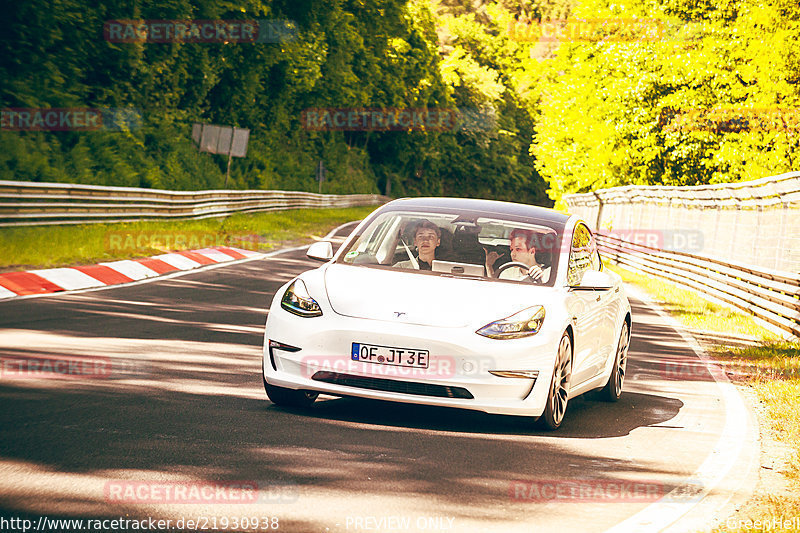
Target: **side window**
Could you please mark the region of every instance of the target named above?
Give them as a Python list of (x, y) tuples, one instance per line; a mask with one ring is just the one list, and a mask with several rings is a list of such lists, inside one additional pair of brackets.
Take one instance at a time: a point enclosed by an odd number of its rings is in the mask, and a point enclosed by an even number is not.
[(568, 267), (567, 280), (570, 286), (578, 285), (582, 279), (584, 272), (588, 270), (595, 270), (599, 271), (602, 268), (595, 240), (589, 229), (583, 224), (578, 224), (575, 229), (572, 240)]

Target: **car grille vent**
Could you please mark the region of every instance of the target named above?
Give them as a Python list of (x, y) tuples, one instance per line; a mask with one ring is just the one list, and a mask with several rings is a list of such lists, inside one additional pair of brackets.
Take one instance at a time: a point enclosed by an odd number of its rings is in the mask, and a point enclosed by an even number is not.
[(409, 382), (359, 376), (326, 371), (318, 371), (312, 376), (313, 380), (334, 384), (366, 389), (417, 395), (449, 398), (474, 399), (473, 395), (466, 388), (423, 383)]

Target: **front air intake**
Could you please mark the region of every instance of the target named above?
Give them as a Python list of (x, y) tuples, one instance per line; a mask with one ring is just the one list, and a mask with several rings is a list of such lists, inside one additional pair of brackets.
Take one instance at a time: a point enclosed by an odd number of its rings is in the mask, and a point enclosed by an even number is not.
[(466, 399), (474, 399), (473, 395), (466, 389), (461, 387), (455, 387), (424, 383), (409, 382), (359, 376), (326, 371), (318, 371), (312, 376), (312, 380), (328, 383), (358, 388), (423, 396)]

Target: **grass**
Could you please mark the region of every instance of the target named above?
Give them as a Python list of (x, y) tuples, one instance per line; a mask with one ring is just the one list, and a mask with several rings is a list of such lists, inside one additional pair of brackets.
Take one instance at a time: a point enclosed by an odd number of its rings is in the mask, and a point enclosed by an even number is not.
[[(734, 382), (753, 391), (763, 409), (761, 415), (762, 443), (765, 432), (788, 449), (789, 456), (781, 470), (771, 477), (739, 513), (716, 529), (715, 533), (771, 530), (774, 519), (787, 520), (800, 516), (800, 343), (781, 340), (778, 336), (756, 323), (751, 317), (702, 299), (694, 292), (683, 289), (665, 280), (639, 274), (615, 266), (611, 266), (625, 281), (638, 286), (680, 322), (690, 328), (753, 337), (753, 345), (741, 347), (719, 344), (712, 346), (709, 352), (724, 367), (735, 371), (730, 374)], [(798, 531), (795, 520), (793, 527), (782, 531)]]
[(325, 235), (330, 229), (347, 222), (362, 219), (374, 210), (376, 206), (328, 209), (305, 209), (233, 215), (227, 218), (213, 219), (161, 221), (143, 221), (127, 223), (43, 226), (0, 228), (0, 271), (9, 271), (77, 265), (150, 256), (171, 251), (203, 248), (213, 246), (231, 246), (259, 251), (306, 242)]
[(607, 265), (612, 270), (620, 275), (624, 281), (640, 287), (681, 323), (690, 328), (710, 331), (731, 333), (766, 340), (776, 340), (778, 336), (758, 324), (749, 316), (735, 311), (728, 307), (716, 304), (698, 297), (697, 293), (680, 287), (666, 280), (649, 275), (645, 275), (633, 272), (614, 265)]

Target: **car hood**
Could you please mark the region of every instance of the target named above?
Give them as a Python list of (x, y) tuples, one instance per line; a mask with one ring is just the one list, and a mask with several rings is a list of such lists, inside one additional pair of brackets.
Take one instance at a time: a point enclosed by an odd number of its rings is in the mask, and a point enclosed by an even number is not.
[(533, 305), (543, 305), (553, 295), (554, 289), (509, 283), (427, 275), (411, 272), (345, 265), (331, 264), (325, 270), (324, 277), (327, 294), (331, 306), (337, 314), (351, 317), (430, 326), (454, 328), (470, 326), (479, 327), (489, 322), (503, 318)]

